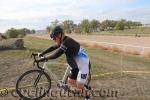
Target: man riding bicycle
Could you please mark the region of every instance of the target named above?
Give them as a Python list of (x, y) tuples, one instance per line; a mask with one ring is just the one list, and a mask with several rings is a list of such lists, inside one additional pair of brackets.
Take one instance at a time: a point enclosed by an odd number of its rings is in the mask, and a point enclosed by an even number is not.
[(73, 85), (77, 87), (79, 90), (83, 90), (84, 89), (84, 85), (87, 79), (89, 73), (90, 67), (90, 63), (89, 58), (87, 54), (77, 41), (65, 35), (62, 28), (60, 26), (56, 26), (53, 30), (50, 36), (56, 43), (56, 44), (51, 46), (46, 50), (39, 55), (42, 56), (46, 54), (55, 50), (56, 50), (55, 52), (48, 56), (44, 58), (41, 58), (37, 61), (40, 62), (48, 60), (55, 59), (59, 57), (63, 54), (65, 54), (68, 63), (71, 67), (72, 68), (71, 73), (68, 79), (68, 82)]

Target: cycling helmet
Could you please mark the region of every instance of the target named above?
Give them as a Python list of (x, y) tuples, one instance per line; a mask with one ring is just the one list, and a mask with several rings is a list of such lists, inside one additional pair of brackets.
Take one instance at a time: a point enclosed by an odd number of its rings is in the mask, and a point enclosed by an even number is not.
[(59, 34), (63, 34), (63, 29), (59, 26), (57, 26), (52, 30), (52, 34), (51, 32), (50, 36), (52, 39), (57, 37)]

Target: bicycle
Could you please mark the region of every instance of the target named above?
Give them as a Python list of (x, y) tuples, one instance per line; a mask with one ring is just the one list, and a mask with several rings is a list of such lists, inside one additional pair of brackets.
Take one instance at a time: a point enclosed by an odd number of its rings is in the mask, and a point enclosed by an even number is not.
[[(47, 67), (47, 64), (50, 65), (50, 62), (45, 61), (43, 65), (44, 66), (40, 66), (39, 62), (36, 62), (37, 58), (38, 58), (38, 54), (34, 53), (32, 53), (31, 55), (31, 59), (33, 56), (34, 60), (33, 64), (34, 66), (36, 65), (38, 69), (30, 70), (21, 75), (17, 81), (16, 86), (16, 91), (19, 96), (23, 99), (28, 100), (38, 100), (46, 96), (47, 93), (48, 95), (50, 88), (51, 90), (51, 78), (53, 78), (59, 88), (72, 93), (75, 93), (75, 91), (71, 89), (67, 82), (71, 68), (68, 64), (67, 67), (63, 77), (62, 80), (59, 80), (57, 76)], [(85, 85), (84, 85), (86, 89), (89, 89), (90, 91), (91, 87), (89, 85), (91, 79), (91, 75), (89, 72), (88, 78)], [(30, 90), (32, 89), (36, 90), (34, 94), (30, 94), (30, 96), (28, 92), (32, 91)], [(44, 93), (43, 91), (41, 94), (41, 87), (38, 86), (42, 86), (42, 89), (44, 89)], [(27, 82), (29, 84), (24, 84)], [(43, 86), (47, 86), (44, 88), (43, 87)], [(37, 93), (40, 92), (40, 94)], [(40, 91), (38, 91), (39, 89)]]

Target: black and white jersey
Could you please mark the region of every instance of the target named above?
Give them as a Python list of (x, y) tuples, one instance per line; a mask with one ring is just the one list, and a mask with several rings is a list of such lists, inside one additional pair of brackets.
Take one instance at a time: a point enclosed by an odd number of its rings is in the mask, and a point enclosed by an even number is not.
[(78, 53), (80, 48), (80, 44), (71, 38), (67, 36), (65, 36), (63, 41), (61, 45), (60, 44), (60, 49), (64, 51), (67, 57), (72, 57), (77, 55)]
[(78, 68), (77, 61), (76, 59), (80, 57), (81, 58), (88, 58), (87, 54), (85, 53), (84, 49), (81, 48), (79, 43), (73, 39), (67, 36), (65, 36), (61, 44), (60, 45), (56, 45), (56, 44), (52, 46), (43, 52), (43, 54), (49, 53), (50, 52), (56, 49), (57, 49), (52, 55), (48, 56), (48, 59), (55, 59), (59, 57), (60, 56), (65, 53), (68, 64), (73, 68)]

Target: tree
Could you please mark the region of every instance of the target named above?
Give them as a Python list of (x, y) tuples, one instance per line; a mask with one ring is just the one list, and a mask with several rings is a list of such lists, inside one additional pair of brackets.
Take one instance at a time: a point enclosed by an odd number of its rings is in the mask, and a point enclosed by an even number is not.
[(49, 34), (51, 32), (51, 28), (52, 27), (48, 26), (47, 25), (46, 30)]
[(124, 30), (126, 25), (126, 20), (125, 19), (121, 19), (121, 20), (117, 22), (116, 27), (117, 30)]
[(138, 26), (142, 26), (141, 22), (133, 22), (133, 26), (137, 27)]
[(117, 21), (113, 20), (111, 20), (110, 23), (109, 27), (113, 29), (114, 29), (117, 23)]
[(134, 28), (138, 26), (141, 26), (142, 24), (140, 22), (128, 21), (124, 19), (118, 20), (105, 20), (101, 22), (97, 21), (99, 20), (94, 19), (90, 21), (88, 19), (84, 19), (78, 24), (73, 24), (75, 23), (71, 20), (66, 20), (62, 22), (60, 22), (57, 20), (52, 21), (50, 26), (47, 26), (46, 29), (48, 33), (55, 27), (59, 25), (60, 26), (64, 29), (64, 32), (69, 33), (75, 32), (76, 33), (86, 33), (95, 32), (111, 30), (117, 29), (118, 30), (123, 30), (128, 28), (129, 29)]
[(59, 21), (57, 20), (55, 20), (50, 23), (52, 24), (48, 26), (47, 25), (46, 30), (49, 34), (55, 27), (60, 25)]
[(31, 33), (35, 33), (35, 30), (33, 29), (32, 28)]
[(97, 20), (93, 19), (90, 23), (90, 28), (92, 32), (94, 32), (98, 31), (99, 25), (100, 27), (100, 22)]
[(129, 29), (134, 28), (138, 26), (139, 26), (143, 25), (139, 22), (127, 21), (126, 24)]
[(79, 25), (75, 25), (74, 28), (74, 32), (78, 34), (81, 34), (82, 30), (81, 31), (80, 23)]
[(128, 21), (127, 20), (126, 25), (128, 28), (129, 29), (131, 29), (132, 25), (133, 27), (133, 22), (132, 21)]
[(88, 19), (83, 19), (85, 20), (82, 20), (80, 25), (82, 32), (89, 33), (90, 33), (90, 23)]
[(73, 31), (74, 27), (74, 22), (71, 20), (66, 20), (62, 22), (62, 26), (64, 30), (65, 33), (71, 33)]
[(107, 29), (109, 25), (109, 20), (105, 20), (102, 22), (101, 29), (103, 30), (107, 30)]
[(51, 22), (51, 27), (50, 25), (51, 29), (52, 29), (57, 26), (61, 24), (58, 22), (60, 21), (56, 20)]
[(104, 20), (101, 24), (101, 29), (104, 30), (110, 30), (114, 29), (117, 23), (116, 21), (112, 20)]

